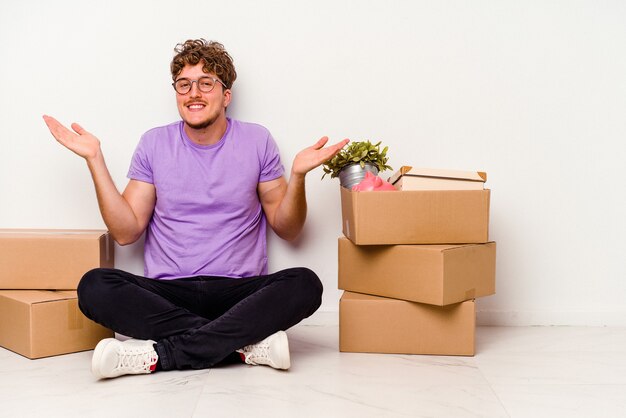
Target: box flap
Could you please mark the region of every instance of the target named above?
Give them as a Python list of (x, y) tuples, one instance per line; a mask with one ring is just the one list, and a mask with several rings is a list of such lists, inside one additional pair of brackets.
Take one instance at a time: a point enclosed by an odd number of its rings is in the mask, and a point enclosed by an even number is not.
[(410, 166), (403, 166), (396, 173), (389, 178), (389, 182), (393, 184), (397, 182), (402, 176), (411, 176), (420, 177), (439, 178), (472, 181), (485, 183), (487, 179), (487, 174), (483, 172), (455, 170), (444, 169), (422, 168), (414, 168)]
[[(488, 242), (479, 244), (475, 243), (468, 243), (446, 244), (397, 244), (375, 245), (371, 245), (372, 248), (379, 247), (408, 247), (420, 249), (422, 251), (439, 252), (472, 246), (481, 245), (493, 242), (492, 240)], [(349, 239), (345, 236), (340, 236), (338, 241), (349, 241)]]
[(487, 241), (489, 242), (482, 243), (478, 243), (458, 244), (452, 244), (442, 245), (441, 251), (448, 251), (466, 247), (469, 247), (481, 245), (493, 244), (496, 242), (494, 241)]
[(0, 296), (19, 301), (24, 303), (31, 304), (43, 303), (61, 300), (72, 299), (77, 297), (76, 291), (60, 291), (38, 290), (0, 290)]
[(404, 175), (412, 169), (412, 167), (410, 166), (402, 166), (398, 171), (388, 178), (388, 182), (392, 184), (396, 183), (398, 179)]
[(359, 293), (347, 291), (344, 291), (342, 296), (341, 299), (345, 301), (356, 300), (369, 300), (374, 301), (379, 300), (382, 298), (380, 297), (376, 297), (376, 296)]
[(108, 230), (86, 229), (19, 229), (0, 229), (0, 238), (58, 238), (62, 238), (66, 237), (75, 238), (78, 236), (88, 238), (98, 238), (108, 233)]

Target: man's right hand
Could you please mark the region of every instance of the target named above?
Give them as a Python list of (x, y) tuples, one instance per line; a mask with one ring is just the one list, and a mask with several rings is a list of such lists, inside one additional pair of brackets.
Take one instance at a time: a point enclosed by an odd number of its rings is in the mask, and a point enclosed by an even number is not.
[(63, 125), (54, 118), (45, 114), (43, 118), (51, 133), (58, 142), (78, 155), (89, 161), (97, 157), (100, 152), (100, 142), (95, 136), (88, 132), (77, 123), (71, 125), (72, 131)]
[(156, 190), (153, 184), (130, 179), (123, 195), (119, 193), (106, 166), (100, 147), (100, 141), (94, 136), (75, 123), (71, 125), (72, 131), (50, 116), (44, 115), (44, 120), (56, 140), (64, 146), (85, 159), (93, 180), (100, 210), (104, 221), (116, 242), (121, 245), (133, 243), (138, 239), (147, 227), (156, 203)]

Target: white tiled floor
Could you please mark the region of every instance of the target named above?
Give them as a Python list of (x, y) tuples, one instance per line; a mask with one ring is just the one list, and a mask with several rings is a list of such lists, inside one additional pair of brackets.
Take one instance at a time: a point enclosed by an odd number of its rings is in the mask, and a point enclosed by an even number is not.
[(477, 332), (477, 355), (473, 357), (455, 357), (338, 353), (338, 327), (300, 325), (288, 331), (292, 356), (292, 370), (283, 372), (264, 367), (233, 365), (202, 371), (162, 372), (151, 375), (129, 376), (98, 382), (90, 374), (91, 351), (38, 360), (29, 360), (0, 347), (0, 417), (272, 417), (626, 417), (626, 328), (545, 327), (478, 327)]

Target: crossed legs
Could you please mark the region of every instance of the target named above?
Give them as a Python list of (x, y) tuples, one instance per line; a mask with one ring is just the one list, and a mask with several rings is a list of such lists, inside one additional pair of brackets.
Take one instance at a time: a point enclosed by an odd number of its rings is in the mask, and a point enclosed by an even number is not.
[(143, 340), (153, 340), (160, 367), (164, 370), (177, 369), (200, 369), (212, 367), (242, 347), (256, 343), (280, 330), (286, 330), (315, 312), (321, 303), (322, 285), (318, 277), (311, 270), (304, 268), (291, 268), (268, 275), (248, 278), (231, 278), (202, 276), (171, 280), (156, 280), (134, 275), (117, 269), (95, 269), (85, 274), (78, 287), (79, 307), (87, 317), (120, 334)]

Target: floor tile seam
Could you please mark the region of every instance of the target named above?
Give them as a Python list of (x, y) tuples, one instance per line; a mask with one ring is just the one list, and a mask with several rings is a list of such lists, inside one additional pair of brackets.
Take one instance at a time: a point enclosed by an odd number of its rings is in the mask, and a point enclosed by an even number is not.
[(623, 331), (626, 330), (626, 325), (621, 324), (571, 324), (573, 323), (563, 324), (507, 324), (503, 323), (499, 324), (489, 324), (484, 323), (476, 325), (477, 328), (484, 329), (504, 328), (511, 329), (523, 329), (525, 328), (538, 330), (547, 329), (589, 329), (587, 330), (596, 329), (602, 329)]
[(205, 392), (205, 388), (209, 385), (209, 380), (214, 373), (212, 368), (205, 369), (206, 373), (207, 374), (203, 377), (200, 389), (191, 413), (189, 416), (191, 418), (198, 416), (204, 416), (202, 415), (198, 415), (198, 409), (200, 404), (200, 400), (202, 399)]
[[(367, 408), (381, 412), (385, 412), (387, 414), (391, 413), (395, 416), (405, 416), (409, 417), (413, 416), (412, 414), (399, 411), (391, 411), (391, 408), (388, 406), (375, 404), (367, 399), (361, 398), (354, 399), (347, 395), (326, 389), (325, 390), (315, 389), (313, 390), (317, 393), (338, 400), (347, 402), (351, 404), (356, 404), (361, 406)], [(304, 386), (311, 388), (308, 384)]]
[(487, 382), (487, 385), (494, 396), (496, 398), (506, 414), (510, 418), (512, 417), (511, 413), (495, 390), (492, 383), (481, 369), (479, 364), (476, 364), (476, 368), (478, 372), (482, 377), (485, 382)]
[(577, 383), (579, 382), (571, 383), (542, 383), (531, 382), (527, 383), (495, 383), (494, 386), (502, 387), (505, 386), (528, 386), (535, 387), (546, 386), (544, 387), (553, 386), (582, 386), (586, 387), (590, 386), (607, 387), (611, 386), (620, 387), (626, 387), (626, 383)]
[(623, 349), (609, 350), (600, 351), (592, 350), (547, 350), (543, 351), (531, 350), (513, 350), (493, 351), (487, 352), (483, 351), (476, 354), (473, 358), (478, 360), (486, 355), (501, 354), (516, 354), (533, 356), (544, 354), (596, 354), (600, 355), (615, 354), (623, 354), (626, 350), (626, 345)]
[(579, 386), (583, 387), (588, 386), (607, 386), (626, 387), (626, 382), (622, 381), (609, 381), (602, 379), (591, 379), (587, 380), (583, 379), (579, 379), (575, 382), (571, 382), (557, 379), (530, 379), (508, 378), (497, 378), (491, 385), (492, 387), (509, 386), (572, 386), (570, 387)]

